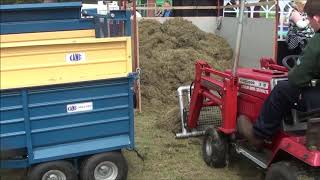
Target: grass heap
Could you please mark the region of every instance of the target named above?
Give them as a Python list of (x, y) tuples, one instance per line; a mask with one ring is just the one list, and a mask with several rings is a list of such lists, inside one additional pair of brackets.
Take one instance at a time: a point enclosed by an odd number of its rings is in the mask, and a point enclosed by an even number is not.
[(221, 70), (231, 67), (232, 50), (226, 41), (222, 38), (213, 34), (204, 32), (190, 22), (181, 18), (174, 18), (166, 21), (162, 24), (154, 20), (143, 20), (139, 22), (140, 65), (142, 70), (141, 81), (141, 86), (143, 108), (149, 108), (153, 111), (158, 111), (155, 114), (159, 120), (158, 125), (163, 128), (172, 131), (180, 127), (179, 117), (178, 100), (176, 96), (176, 91), (179, 86), (190, 84), (194, 78), (194, 65), (195, 61), (201, 59), (207, 61), (212, 67)]
[(214, 34), (204, 32), (190, 22), (181, 18), (174, 18), (176, 19), (167, 20), (162, 24), (154, 20), (142, 20), (139, 25), (140, 49), (140, 63), (142, 70), (141, 82), (142, 86), (142, 95), (146, 104), (151, 104), (152, 106), (177, 105), (176, 91), (179, 86), (190, 84), (194, 77), (194, 64), (196, 60), (201, 59), (205, 60), (213, 67), (220, 70), (230, 67), (232, 55), (232, 50), (224, 39)]

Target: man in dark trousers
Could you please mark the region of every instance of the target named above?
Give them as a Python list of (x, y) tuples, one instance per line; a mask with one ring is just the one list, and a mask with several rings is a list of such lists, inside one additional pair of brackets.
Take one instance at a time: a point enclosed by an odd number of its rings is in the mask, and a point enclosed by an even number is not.
[[(248, 139), (251, 144), (258, 148), (262, 147), (264, 140), (270, 140), (280, 128), (281, 122), (286, 114), (293, 108), (295, 107), (295, 103), (298, 102), (302, 91), (310, 86), (311, 80), (316, 79), (320, 79), (320, 0), (308, 0), (304, 8), (305, 12), (307, 13), (310, 24), (316, 33), (314, 37), (308, 42), (308, 44), (297, 61), (296, 67), (295, 67), (289, 72), (288, 81), (280, 81), (274, 88), (265, 102), (262, 108), (259, 116), (255, 124), (253, 124), (245, 117), (241, 115), (238, 119), (238, 132)], [(316, 85), (319, 86), (319, 81)]]

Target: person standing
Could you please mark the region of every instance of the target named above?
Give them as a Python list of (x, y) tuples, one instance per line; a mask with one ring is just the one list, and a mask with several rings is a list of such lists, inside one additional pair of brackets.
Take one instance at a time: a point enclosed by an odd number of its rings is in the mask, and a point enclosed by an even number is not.
[(171, 6), (170, 2), (166, 1), (162, 4), (164, 5), (162, 6), (164, 9), (162, 17), (170, 17), (172, 14), (172, 10), (171, 8), (170, 10)]
[(310, 23), (307, 17), (307, 14), (303, 11), (306, 1), (307, 0), (295, 0), (292, 4), (292, 11), (288, 14), (290, 14), (289, 19), (289, 28), (286, 40), (288, 47), (289, 50), (294, 50), (298, 56), (306, 46), (308, 39), (310, 39), (314, 34), (314, 30), (310, 27), (309, 23)]
[(163, 10), (162, 11), (158, 11), (156, 14), (157, 17), (168, 17), (172, 16), (172, 12), (171, 5), (169, 1), (164, 1), (163, 5), (162, 3), (162, 8)]

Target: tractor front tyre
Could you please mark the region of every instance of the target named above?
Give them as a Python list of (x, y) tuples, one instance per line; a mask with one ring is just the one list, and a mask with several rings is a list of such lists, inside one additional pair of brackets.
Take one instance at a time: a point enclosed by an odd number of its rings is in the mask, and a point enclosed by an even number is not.
[(276, 163), (275, 163), (270, 166), (266, 174), (265, 180), (298, 180), (298, 168), (293, 164), (287, 161), (281, 161)]
[(222, 168), (226, 166), (227, 154), (227, 145), (228, 145), (226, 140), (221, 133), (214, 128), (209, 128), (205, 131), (205, 135), (202, 146), (202, 155), (204, 160), (208, 166), (218, 168)]

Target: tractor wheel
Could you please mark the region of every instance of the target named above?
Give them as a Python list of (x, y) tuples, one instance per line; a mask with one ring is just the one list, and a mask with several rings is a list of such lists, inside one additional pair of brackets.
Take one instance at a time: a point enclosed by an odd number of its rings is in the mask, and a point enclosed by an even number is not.
[(275, 163), (270, 166), (266, 174), (265, 180), (297, 180), (298, 178), (298, 168), (293, 164), (287, 161), (282, 161)]
[(42, 163), (35, 166), (30, 169), (28, 173), (28, 180), (50, 180), (54, 179), (61, 180), (76, 180), (78, 179), (77, 172), (73, 165), (70, 162), (66, 161), (51, 161), (53, 162)]
[(121, 152), (109, 152), (107, 153), (97, 154), (90, 157), (83, 162), (81, 168), (80, 172), (80, 176), (82, 180), (125, 180), (127, 177), (128, 170), (128, 166), (126, 161)]
[(205, 133), (205, 136), (203, 142), (202, 148), (202, 152), (203, 158), (207, 165), (211, 167), (220, 168), (222, 168), (226, 166), (227, 149), (227, 145), (228, 145), (226, 140), (220, 132), (213, 128), (208, 128)]

